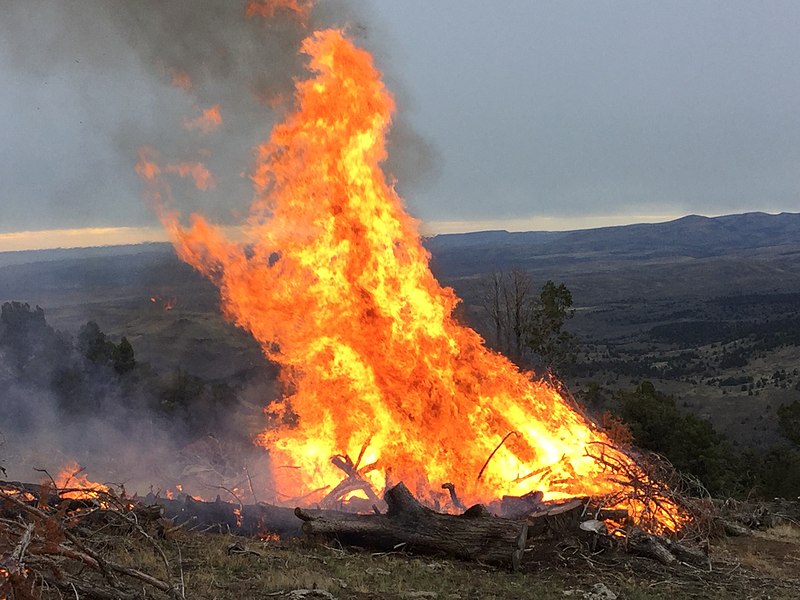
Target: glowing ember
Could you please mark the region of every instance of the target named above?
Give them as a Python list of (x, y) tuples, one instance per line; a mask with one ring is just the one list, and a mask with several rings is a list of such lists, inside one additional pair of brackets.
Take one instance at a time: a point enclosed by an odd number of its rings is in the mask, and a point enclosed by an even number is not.
[(97, 498), (98, 494), (109, 492), (109, 488), (102, 484), (93, 482), (89, 480), (83, 468), (73, 462), (62, 469), (55, 479), (55, 483), (61, 497), (72, 499), (92, 499)]
[(289, 11), (295, 14), (300, 21), (305, 23), (307, 20), (313, 7), (313, 0), (250, 0), (247, 5), (245, 14), (249, 17), (257, 16), (271, 18), (275, 16), (279, 10)]
[(154, 181), (158, 179), (162, 173), (175, 174), (183, 178), (191, 178), (196, 188), (202, 191), (207, 191), (216, 187), (216, 180), (209, 170), (201, 162), (190, 162), (168, 163), (162, 167), (158, 162), (158, 153), (152, 148), (144, 147), (139, 150), (139, 160), (136, 167), (137, 173), (146, 180)]
[(186, 129), (193, 130), (198, 130), (203, 133), (208, 134), (213, 132), (222, 124), (222, 120), (219, 105), (215, 105), (203, 111), (202, 114), (194, 119), (186, 119), (183, 124)]
[(192, 89), (193, 86), (191, 78), (187, 73), (173, 69), (169, 69), (169, 73), (171, 77), (171, 85), (178, 88), (188, 91)]
[[(339, 30), (313, 33), (303, 44), (314, 77), (297, 85), (298, 110), (273, 130), (270, 141), (260, 148), (254, 178), (256, 196), (246, 228), (248, 244), (231, 241), (201, 216), (193, 215), (191, 227), (183, 228), (174, 214), (160, 213), (181, 257), (219, 285), (225, 316), (254, 335), (267, 356), (282, 366), (288, 397), (266, 409), (278, 421), (294, 424), (264, 430), (257, 441), (270, 450), (276, 487), (284, 497), (318, 501), (341, 481), (343, 473), (330, 462), (334, 455), (356, 458), (354, 468), (378, 490), (402, 480), (418, 498), (447, 507), (449, 499), (440, 484), (453, 481), (462, 500), (469, 504), (542, 489), (545, 499), (624, 494), (625, 487), (607, 465), (589, 456), (600, 446), (613, 463), (638, 472), (631, 460), (575, 411), (554, 388), (521, 372), (506, 358), (487, 349), (476, 332), (457, 323), (451, 315), (458, 301), (452, 289), (440, 287), (428, 268), (429, 255), (420, 242), (415, 221), (404, 212), (402, 202), (380, 169), (394, 104), (367, 52), (354, 47)], [(674, 505), (664, 499), (655, 513), (662, 526), (674, 529), (682, 517)], [(144, 158), (136, 168), (155, 185), (153, 197), (163, 198), (165, 187), (158, 187), (158, 169)], [(626, 505), (637, 516), (643, 506), (634, 500)], [(296, 418), (282, 419), (289, 407)]]

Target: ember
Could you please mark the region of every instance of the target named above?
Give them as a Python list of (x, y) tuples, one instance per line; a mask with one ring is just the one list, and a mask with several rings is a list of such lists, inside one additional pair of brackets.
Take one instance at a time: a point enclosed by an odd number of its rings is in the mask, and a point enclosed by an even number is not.
[(90, 481), (83, 468), (73, 462), (62, 469), (55, 479), (55, 484), (60, 496), (69, 499), (89, 499), (96, 498), (100, 495), (109, 492), (109, 488), (102, 484)]
[(222, 118), (220, 112), (219, 105), (215, 105), (203, 111), (201, 115), (193, 119), (184, 119), (184, 128), (191, 130), (197, 130), (203, 133), (208, 134), (214, 132), (222, 123)]
[[(265, 430), (257, 441), (270, 451), (276, 488), (285, 501), (319, 502), (334, 491), (365, 497), (402, 480), (423, 503), (456, 511), (456, 494), (442, 490), (442, 484), (452, 481), (462, 503), (488, 502), (540, 490), (545, 501), (573, 497), (608, 497), (638, 520), (649, 520), (659, 529), (676, 530), (685, 517), (670, 498), (634, 498), (632, 481), (649, 481), (640, 467), (605, 435), (579, 414), (552, 385), (521, 371), (506, 358), (487, 349), (478, 334), (456, 322), (452, 314), (459, 300), (451, 289), (440, 286), (428, 268), (429, 255), (420, 242), (416, 222), (404, 211), (402, 201), (381, 170), (394, 103), (368, 53), (356, 47), (338, 29), (315, 32), (302, 43), (314, 77), (296, 85), (297, 110), (273, 130), (270, 140), (260, 147), (254, 175), (255, 197), (245, 229), (246, 242), (233, 241), (198, 214), (187, 229), (162, 204), (170, 192), (159, 176), (171, 170), (156, 165), (152, 151), (143, 151), (137, 171), (152, 184), (151, 194), (160, 204), (160, 214), (180, 257), (219, 285), (225, 316), (257, 338), (266, 356), (282, 366), (288, 395), (265, 410), (279, 424), (288, 410), (299, 417), (294, 424)], [(343, 486), (341, 467), (332, 457), (352, 466), (347, 479), (362, 486)], [(268, 13), (276, 7), (305, 6), (297, 3), (250, 3)], [(623, 480), (614, 466), (622, 466), (629, 479)]]

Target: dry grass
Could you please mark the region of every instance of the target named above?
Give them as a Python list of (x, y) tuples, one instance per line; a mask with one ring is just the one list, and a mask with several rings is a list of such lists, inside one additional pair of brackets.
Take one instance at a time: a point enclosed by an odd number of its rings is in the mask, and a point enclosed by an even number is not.
[[(592, 554), (578, 545), (559, 545), (538, 563), (530, 556), (519, 572), (511, 573), (477, 564), (399, 553), (373, 553), (318, 540), (269, 541), (189, 532), (172, 527), (164, 520), (152, 520), (133, 528), (120, 527), (131, 520), (111, 521), (92, 527), (66, 523), (79, 547), (87, 547), (119, 573), (127, 566), (166, 583), (160, 589), (176, 588), (188, 599), (207, 600), (238, 600), (257, 598), (331, 597), (341, 600), (432, 598), (454, 600), (470, 598), (499, 599), (563, 598), (566, 590), (574, 598), (592, 598), (593, 587), (601, 583), (621, 598), (630, 600), (692, 598), (727, 600), (731, 598), (795, 599), (800, 585), (800, 534), (794, 525), (782, 525), (749, 537), (723, 539), (712, 547), (710, 567), (668, 566), (618, 551)], [(19, 596), (12, 599), (54, 600), (72, 596), (52, 584), (64, 575), (82, 587), (80, 598), (91, 598), (90, 589), (121, 583), (130, 598), (167, 598), (167, 594), (139, 579), (110, 579), (80, 562), (51, 554), (51, 565), (58, 561), (63, 575), (42, 579), (32, 596)], [(40, 527), (57, 532), (53, 517), (35, 520), (37, 532)], [(37, 555), (28, 554), (28, 565), (35, 568)], [(317, 596), (298, 594), (296, 590), (316, 590)], [(12, 539), (8, 551), (17, 545)]]
[(766, 530), (763, 535), (767, 538), (791, 542), (800, 545), (800, 524), (797, 524), (788, 522), (786, 523), (778, 524)]
[(764, 531), (757, 531), (751, 536), (723, 539), (719, 545), (719, 555), (753, 573), (776, 580), (794, 580), (800, 589), (800, 533), (800, 526), (789, 523), (774, 526)]
[(376, 554), (356, 549), (343, 549), (332, 543), (258, 541), (226, 535), (209, 535), (175, 532), (161, 543), (171, 565), (169, 574), (152, 546), (122, 537), (115, 542), (109, 537), (106, 549), (109, 557), (185, 587), (185, 598), (204, 600), (239, 600), (251, 598), (290, 598), (292, 590), (322, 590), (341, 600), (432, 598), (455, 600), (470, 598), (491, 599), (565, 598), (564, 591), (574, 591), (572, 598), (588, 598), (595, 584), (602, 583), (623, 599), (715, 598), (722, 600), (742, 597), (784, 599), (796, 598), (798, 565), (789, 549), (800, 550), (800, 540), (795, 536), (789, 542), (770, 538), (798, 535), (783, 527), (758, 536), (723, 541), (712, 555), (715, 559), (712, 571), (682, 565), (668, 568), (650, 560), (616, 554), (587, 556), (565, 554), (549, 564), (528, 564), (522, 572), (514, 573), (474, 564), (398, 553)]

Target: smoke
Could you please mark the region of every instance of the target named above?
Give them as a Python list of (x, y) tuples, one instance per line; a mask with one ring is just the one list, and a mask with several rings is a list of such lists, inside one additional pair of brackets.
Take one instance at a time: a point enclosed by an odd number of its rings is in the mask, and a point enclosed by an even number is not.
[(250, 443), (250, 436), (261, 424), (247, 419), (261, 412), (248, 401), (257, 393), (262, 399), (275, 393), (267, 382), (254, 380), (242, 389), (208, 384), (183, 372), (159, 373), (144, 363), (119, 373), (115, 359), (101, 356), (106, 349), (113, 356), (115, 345), (96, 327), (85, 326), (76, 339), (49, 326), (42, 310), (18, 303), (5, 303), (0, 314), (0, 443), (0, 465), (8, 478), (31, 482), (43, 478), (35, 469), (46, 469), (54, 476), (67, 465), (75, 462), (85, 467), (91, 480), (124, 485), (129, 493), (174, 489), (179, 482), (189, 494), (213, 498), (222, 489), (245, 489), (244, 478), (265, 498), (271, 483), (267, 454)]
[[(152, 222), (153, 216), (141, 200), (141, 183), (133, 170), (141, 147), (150, 146), (175, 165), (204, 165), (216, 186), (200, 192), (189, 178), (174, 184), (177, 206), (184, 214), (197, 210), (222, 223), (240, 220), (253, 196), (248, 174), (253, 148), (267, 138), (273, 125), (292, 109), (294, 80), (305, 77), (306, 58), (297, 53), (302, 40), (318, 27), (343, 27), (361, 45), (375, 52), (381, 45), (365, 23), (362, 6), (357, 14), (349, 1), (321, 1), (304, 25), (289, 12), (279, 11), (275, 19), (245, 18), (245, 3), (231, 0), (11, 0), (0, 4), (0, 72), (13, 73), (6, 90), (22, 90), (14, 105), (15, 117), (2, 124), (13, 129), (7, 139), (25, 139), (31, 149), (21, 148), (13, 160), (0, 163), (0, 201), (4, 208), (4, 228), (19, 229), (97, 225), (131, 225)], [(186, 411), (169, 415), (153, 408), (153, 392), (145, 384), (119, 380), (110, 369), (93, 367), (74, 349), (74, 341), (39, 323), (36, 335), (61, 349), (38, 347), (21, 366), (10, 366), (20, 353), (19, 348), (0, 357), (0, 432), (6, 437), (0, 455), (9, 477), (27, 480), (38, 477), (32, 467), (58, 468), (72, 459), (86, 466), (91, 478), (128, 483), (129, 490), (168, 485), (194, 477), (198, 484), (236, 474), (237, 465), (225, 465), (225, 455), (236, 455), (250, 465), (253, 478), (268, 476), (264, 453), (233, 433), (263, 428), (261, 406), (277, 393), (270, 381), (254, 383), (238, 391), (235, 411), (228, 408), (225, 421), (198, 438), (198, 428), (186, 424)], [(386, 172), (405, 190), (428, 182), (438, 163), (436, 152), (402, 115), (407, 98), (395, 83), (390, 86), (398, 99), (398, 113), (390, 138)], [(208, 127), (187, 125), (218, 105), (220, 122)], [(37, 123), (37, 134), (14, 132), (14, 123)], [(390, 69), (385, 52), (380, 52), (379, 68)], [(195, 418), (212, 423), (215, 408), (210, 406), (208, 415)]]
[[(248, 176), (254, 146), (266, 139), (273, 125), (291, 108), (295, 78), (305, 77), (305, 57), (298, 54), (299, 43), (316, 28), (343, 27), (360, 44), (375, 52), (380, 45), (349, 1), (339, 0), (320, 2), (312, 12), (309, 23), (302, 23), (292, 11), (278, 10), (273, 19), (245, 18), (245, 1), (217, 0), (70, 0), (12, 0), (0, 6), (0, 58), (26, 82), (46, 80), (51, 91), (68, 99), (59, 107), (65, 120), (91, 126), (65, 130), (55, 127), (47, 134), (55, 148), (69, 147), (62, 138), (69, 138), (76, 155), (61, 156), (38, 192), (47, 197), (59, 196), (36, 218), (61, 224), (77, 217), (109, 223), (121, 218), (138, 224), (153, 220), (141, 204), (120, 201), (120, 197), (137, 197), (141, 188), (132, 170), (141, 146), (155, 147), (167, 161), (204, 162), (219, 183), (213, 191), (199, 192), (188, 182), (178, 184), (175, 195), (183, 212), (198, 210), (223, 223), (239, 220), (253, 196)], [(437, 153), (403, 116), (403, 90), (394, 90), (400, 99), (400, 109), (389, 141), (390, 151), (385, 171), (407, 190), (416, 184), (425, 185), (437, 171)], [(212, 129), (183, 126), (217, 105), (222, 123)]]

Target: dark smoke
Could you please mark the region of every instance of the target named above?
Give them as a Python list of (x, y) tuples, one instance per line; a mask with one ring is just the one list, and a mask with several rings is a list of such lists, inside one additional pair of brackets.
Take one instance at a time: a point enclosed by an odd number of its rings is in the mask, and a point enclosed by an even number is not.
[[(290, 109), (295, 78), (305, 77), (305, 58), (297, 54), (301, 40), (317, 28), (344, 27), (357, 42), (374, 51), (380, 45), (349, 2), (342, 0), (320, 1), (314, 10), (309, 24), (303, 25), (288, 11), (279, 11), (275, 19), (245, 18), (245, 1), (221, 0), (11, 0), (0, 7), (0, 62), (5, 54), (10, 65), (27, 77), (44, 78), (64, 75), (61, 85), (74, 86), (95, 127), (102, 128), (117, 159), (103, 158), (95, 169), (99, 176), (76, 178), (58, 192), (61, 205), (65, 200), (79, 210), (93, 194), (105, 196), (110, 207), (123, 190), (101, 189), (106, 180), (119, 177), (138, 194), (140, 187), (132, 171), (140, 146), (155, 147), (165, 160), (205, 161), (220, 183), (214, 191), (200, 194), (187, 183), (175, 186), (181, 211), (199, 210), (222, 222), (237, 221), (252, 198), (248, 174), (253, 147), (267, 138), (273, 124)], [(436, 152), (403, 118), (402, 91), (394, 90), (400, 104), (390, 143), (390, 157), (385, 171), (398, 181), (402, 192), (427, 181), (437, 168)], [(184, 119), (197, 117), (201, 110), (219, 104), (224, 125), (216, 132), (204, 136), (181, 127)], [(186, 73), (194, 84), (189, 92), (170, 85), (174, 73)]]
[[(63, 106), (76, 138), (69, 156), (52, 156), (48, 131), (41, 144), (41, 162), (25, 174), (26, 195), (35, 187), (47, 198), (42, 209), (33, 197), (20, 209), (17, 200), (4, 207), (6, 223), (29, 223), (28, 229), (106, 224), (131, 225), (155, 220), (138, 198), (143, 187), (133, 171), (140, 146), (154, 147), (165, 160), (206, 162), (220, 183), (209, 193), (196, 192), (188, 183), (175, 184), (176, 203), (184, 214), (198, 209), (219, 222), (239, 221), (253, 196), (247, 176), (254, 146), (268, 138), (271, 127), (290, 109), (295, 79), (305, 77), (305, 58), (297, 54), (300, 43), (314, 28), (345, 27), (358, 43), (375, 52), (381, 45), (348, 1), (321, 1), (307, 27), (285, 12), (272, 22), (244, 18), (244, 0), (9, 0), (0, 2), (0, 67), (10, 68), (24, 85), (69, 91), (77, 106)], [(259, 416), (271, 383), (254, 384), (238, 391), (238, 416), (217, 427), (212, 413), (203, 418), (203, 427), (187, 425), (187, 414), (154, 410), (154, 390), (129, 375), (119, 378), (110, 368), (89, 364), (77, 349), (75, 337), (55, 331), (33, 308), (23, 336), (0, 330), (0, 432), (7, 442), (0, 450), (0, 463), (12, 477), (35, 478), (32, 467), (58, 468), (66, 460), (78, 460), (107, 481), (127, 481), (130, 489), (186, 481), (180, 465), (213, 464), (197, 478), (206, 480), (225, 465), (223, 460), (207, 460), (209, 455), (229, 455), (217, 446), (239, 443), (235, 431), (247, 431), (247, 414)], [(393, 82), (389, 85), (398, 100), (398, 113), (391, 137), (386, 173), (398, 181), (401, 194), (436, 171), (436, 152), (403, 118), (404, 95)], [(219, 103), (224, 125), (207, 136), (184, 128), (182, 122)], [(170, 85), (173, 73), (186, 73), (194, 84), (189, 92)], [(254, 464), (266, 458), (261, 448), (250, 454), (252, 473), (260, 472)], [(68, 176), (59, 170), (69, 167), (78, 171)], [(265, 100), (285, 98), (274, 107)], [(378, 68), (386, 69), (385, 58), (378, 58)], [(124, 204), (129, 195), (137, 207)], [(0, 205), (6, 191), (0, 186)]]

